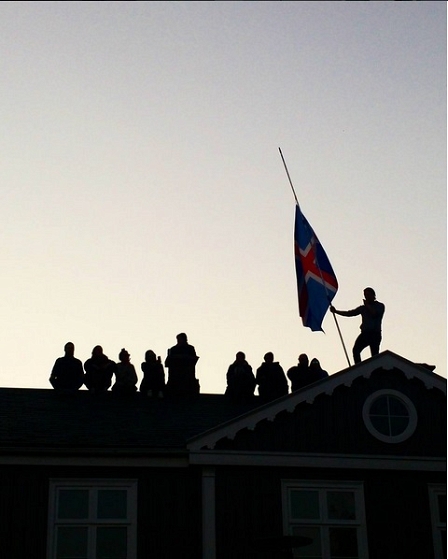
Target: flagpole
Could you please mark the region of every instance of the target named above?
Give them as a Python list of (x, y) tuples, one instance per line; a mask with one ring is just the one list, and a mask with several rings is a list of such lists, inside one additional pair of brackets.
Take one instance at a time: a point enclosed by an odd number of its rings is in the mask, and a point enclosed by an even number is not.
[(294, 188), (293, 185), (288, 169), (284, 158), (280, 147), (278, 148), (282, 159), (287, 176), (293, 193), (297, 205), (300, 208), (299, 202)]
[(338, 331), (343, 348), (348, 364), (349, 367), (351, 367), (351, 365), (348, 354), (346, 348), (341, 332), (335, 313), (334, 313), (330, 311), (334, 318), (335, 323)]
[[(285, 160), (280, 147), (278, 148), (281, 156), (288, 179), (297, 205), (300, 208), (299, 202), (291, 179)], [(342, 335), (335, 313), (331, 313), (333, 316), (336, 326), (341, 342), (349, 367), (351, 366), (349, 358), (344, 341)], [(331, 303), (326, 285), (322, 275), (322, 272), (319, 266), (318, 267), (321, 278), (326, 294), (329, 305), (331, 306)]]

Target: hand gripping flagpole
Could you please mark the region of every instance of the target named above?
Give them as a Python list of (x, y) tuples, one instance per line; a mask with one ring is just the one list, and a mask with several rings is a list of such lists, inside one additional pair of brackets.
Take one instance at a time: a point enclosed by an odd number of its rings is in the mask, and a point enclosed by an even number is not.
[[(300, 206), (287, 166), (285, 160), (280, 147), (279, 146), (279, 151), (293, 194), (297, 205), (300, 210)], [(349, 367), (351, 366), (349, 358), (344, 341), (342, 335), (335, 313), (331, 313), (333, 316), (335, 323), (341, 342)], [(316, 264), (319, 271), (322, 282), (324, 287), (328, 302), (329, 306), (331, 306), (331, 302), (326, 284), (323, 278), (322, 272), (317, 260), (317, 256), (315, 250), (314, 243), (313, 248), (315, 259)]]

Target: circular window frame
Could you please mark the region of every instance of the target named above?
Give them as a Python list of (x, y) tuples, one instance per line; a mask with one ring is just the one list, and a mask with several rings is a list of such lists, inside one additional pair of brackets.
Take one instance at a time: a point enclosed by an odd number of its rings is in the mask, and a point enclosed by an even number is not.
[[(403, 442), (412, 436), (417, 426), (418, 418), (416, 409), (412, 401), (406, 396), (399, 391), (388, 389), (384, 389), (372, 393), (366, 400), (363, 406), (362, 414), (364, 423), (370, 434), (380, 441), (393, 444)], [(409, 423), (403, 432), (398, 435), (392, 436), (386, 435), (377, 430), (374, 426), (370, 418), (370, 410), (373, 403), (381, 396), (391, 396), (397, 398), (406, 408), (409, 414)]]

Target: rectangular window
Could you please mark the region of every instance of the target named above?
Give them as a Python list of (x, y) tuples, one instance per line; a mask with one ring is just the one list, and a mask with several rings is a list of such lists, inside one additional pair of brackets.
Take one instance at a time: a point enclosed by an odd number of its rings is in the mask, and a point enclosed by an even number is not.
[(447, 511), (447, 506), (446, 485), (438, 484), (430, 484), (428, 487), (431, 516), (431, 520), (433, 533), (434, 551), (434, 556), (436, 559), (440, 558), (447, 559), (447, 542), (446, 533)]
[(52, 479), (50, 485), (48, 536), (48, 559), (136, 559), (136, 540), (137, 482), (133, 480), (66, 480)]
[(291, 536), (298, 536), (297, 542), (298, 546), (294, 550), (294, 558), (309, 559), (364, 559), (368, 557), (367, 542), (362, 483), (350, 482), (313, 482), (290, 480), (283, 480), (282, 488), (284, 533)]

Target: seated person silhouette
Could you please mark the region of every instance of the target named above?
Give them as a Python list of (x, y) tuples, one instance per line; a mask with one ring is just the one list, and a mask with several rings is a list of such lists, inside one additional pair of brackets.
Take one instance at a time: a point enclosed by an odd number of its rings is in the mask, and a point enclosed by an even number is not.
[(291, 391), (293, 392), (302, 388), (320, 379), (319, 375), (315, 372), (310, 369), (308, 356), (305, 354), (301, 354), (298, 359), (298, 364), (287, 371), (287, 376), (291, 382)]
[(196, 354), (195, 348), (188, 343), (187, 334), (181, 333), (176, 336), (177, 344), (168, 350), (165, 365), (168, 369), (168, 381), (166, 387), (167, 394), (171, 396), (189, 396), (199, 394), (199, 383), (195, 376), (195, 366), (199, 358)]
[(236, 360), (229, 366), (226, 377), (227, 381), (227, 387), (225, 393), (225, 395), (237, 402), (242, 402), (250, 400), (254, 397), (254, 392), (256, 384), (256, 381), (251, 367), (246, 360), (244, 352), (241, 351), (236, 354)]
[(91, 393), (99, 394), (108, 390), (111, 385), (113, 373), (115, 372), (116, 366), (115, 362), (111, 361), (103, 352), (103, 348), (97, 344), (92, 351), (92, 357), (84, 363), (84, 368), (85, 372), (84, 379), (84, 383)]
[(120, 351), (119, 358), (119, 363), (116, 364), (115, 373), (115, 382), (111, 389), (116, 395), (125, 396), (133, 395), (137, 389), (136, 385), (138, 380), (134, 365), (130, 363), (130, 353), (124, 348)]
[(268, 402), (288, 394), (288, 383), (284, 371), (278, 362), (274, 362), (274, 356), (272, 352), (267, 352), (264, 357), (264, 361), (257, 370), (256, 377), (256, 381), (258, 385), (258, 390), (260, 397), (264, 402)]
[(75, 345), (71, 342), (67, 342), (64, 347), (65, 356), (57, 358), (53, 367), (49, 381), (52, 384), (53, 388), (60, 392), (69, 393), (77, 391), (83, 384), (84, 380), (84, 375), (82, 363), (80, 360), (74, 357)]
[(140, 385), (140, 392), (146, 396), (151, 397), (164, 398), (165, 382), (165, 375), (163, 366), (160, 357), (157, 357), (153, 350), (148, 350), (145, 354), (145, 360), (141, 365), (141, 369), (144, 375)]
[(310, 363), (310, 364), (309, 368), (311, 373), (315, 376), (316, 380), (320, 380), (321, 379), (326, 378), (329, 376), (327, 371), (323, 370), (318, 359), (317, 358), (313, 358)]

